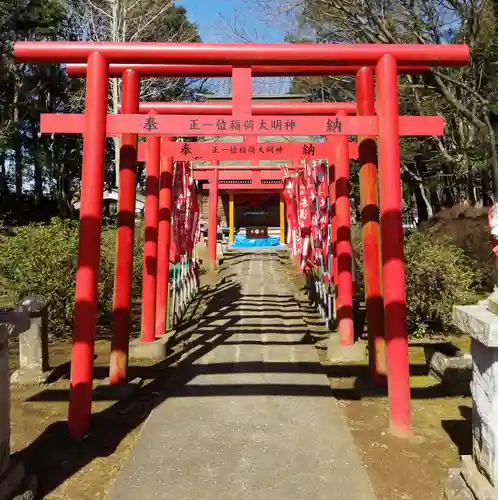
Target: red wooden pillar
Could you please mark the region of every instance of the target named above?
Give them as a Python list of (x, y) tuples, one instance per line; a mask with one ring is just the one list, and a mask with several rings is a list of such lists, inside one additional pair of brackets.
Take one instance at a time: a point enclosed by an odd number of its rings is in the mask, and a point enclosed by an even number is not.
[(162, 336), (167, 331), (166, 319), (168, 304), (169, 292), (168, 288), (169, 282), (169, 259), (171, 236), (172, 192), (173, 170), (173, 157), (168, 154), (168, 143), (174, 141), (174, 137), (165, 137), (163, 141), (160, 182), (159, 201), (157, 272), (156, 311), (155, 330), (155, 336)]
[[(386, 371), (385, 354), (384, 323), (384, 317), (382, 293), (379, 215), (377, 173), (377, 149), (374, 137), (359, 137), (360, 185), (360, 204), (362, 228), (366, 314), (368, 330), (369, 354), (369, 364), (373, 383), (379, 386), (384, 384)], [(374, 116), (375, 112), (373, 71), (367, 66), (358, 71), (356, 78), (357, 115), (362, 116)]]
[(161, 138), (157, 136), (149, 136), (147, 140), (146, 165), (146, 191), (144, 221), (143, 279), (142, 286), (142, 306), (141, 329), (141, 338), (143, 342), (151, 342), (155, 340), (156, 304), (157, 263), (158, 249), (159, 196), (160, 158)]
[[(208, 223), (208, 253), (212, 270), (216, 270), (217, 230), (217, 220), (218, 198), (218, 170), (216, 167), (212, 172), (212, 178), (210, 187), (209, 200)], [(213, 164), (217, 166), (219, 162), (214, 160)]]
[[(334, 150), (332, 150), (329, 160), (329, 187), (330, 207), (331, 241), (332, 258), (331, 263), (332, 270), (331, 271), (332, 279), (335, 289), (337, 288), (337, 230), (336, 207), (336, 177), (335, 154)], [(332, 138), (327, 139), (333, 147)]]
[[(119, 189), (117, 223), (115, 272), (114, 284), (113, 319), (110, 365), (110, 384), (116, 384), (123, 382), (127, 378), (129, 333), (131, 328), (131, 291), (133, 256), (136, 189), (136, 173), (138, 136), (134, 134), (125, 134), (121, 137), (119, 167)], [(123, 73), (122, 84), (122, 113), (129, 113), (133, 114), (139, 112), (139, 93), (140, 81), (138, 73), (132, 70), (127, 70)]]
[(70, 389), (68, 423), (69, 433), (72, 438), (80, 438), (86, 434), (90, 425), (91, 413), (94, 345), (97, 311), (97, 293), (100, 257), (101, 223), (105, 162), (108, 76), (108, 65), (106, 60), (100, 53), (92, 53), (88, 59), (85, 106), (85, 120), (83, 136), (83, 155), (78, 258), (76, 277), (73, 345), (71, 359)]
[(382, 249), (382, 280), (384, 287), (385, 334), (387, 346), (388, 386), (390, 413), (390, 425), (392, 432), (398, 435), (408, 435), (411, 431), (410, 390), (408, 348), (406, 318), (406, 297), (404, 271), (403, 238), (401, 203), (401, 194), (399, 132), (399, 119), (397, 85), (397, 61), (392, 55), (386, 55), (379, 60), (376, 69), (377, 94), (379, 174)]
[(337, 227), (336, 231), (337, 265), (337, 322), (341, 345), (354, 345), (353, 306), (352, 257), (350, 209), (349, 153), (348, 136), (340, 135), (334, 141), (336, 147), (335, 151), (336, 199), (336, 220)]

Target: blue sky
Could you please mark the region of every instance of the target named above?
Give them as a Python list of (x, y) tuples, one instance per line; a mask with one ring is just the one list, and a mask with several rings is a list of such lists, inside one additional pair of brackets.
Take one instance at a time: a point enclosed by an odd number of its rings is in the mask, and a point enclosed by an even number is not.
[[(266, 43), (283, 43), (285, 36), (285, 30), (278, 21), (271, 24), (265, 22), (259, 14), (248, 5), (245, 0), (176, 0), (176, 5), (185, 7), (190, 21), (197, 24), (203, 42), (220, 43), (242, 42), (233, 31), (230, 26), (253, 42)], [(253, 94), (282, 94), (288, 91), (290, 83), (290, 78), (258, 78), (253, 80)], [(221, 95), (230, 95), (230, 81), (225, 79), (217, 79), (212, 90)]]
[(235, 20), (239, 22), (254, 41), (279, 43), (284, 40), (285, 33), (276, 26), (269, 26), (258, 17), (243, 0), (176, 0), (176, 4), (184, 6), (187, 10), (189, 20), (196, 23), (199, 27), (202, 40), (205, 42), (230, 42), (235, 40), (231, 38), (229, 31), (223, 25), (223, 17), (231, 23)]

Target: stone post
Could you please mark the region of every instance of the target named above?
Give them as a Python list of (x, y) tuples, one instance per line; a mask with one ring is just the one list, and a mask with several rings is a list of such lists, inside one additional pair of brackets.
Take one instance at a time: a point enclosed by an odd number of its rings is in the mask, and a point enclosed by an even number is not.
[(20, 368), (12, 374), (11, 382), (17, 384), (31, 384), (44, 383), (49, 373), (48, 342), (48, 313), (46, 301), (42, 296), (28, 296), (22, 300), (21, 305), (29, 314), (30, 324), (27, 330), (19, 333)]
[(26, 477), (23, 465), (20, 461), (11, 461), (10, 452), (10, 390), (8, 360), (8, 344), (9, 336), (17, 335), (29, 327), (29, 318), (27, 309), (23, 307), (18, 311), (6, 311), (0, 313), (0, 498), (8, 500), (15, 498), (23, 498), (24, 493), (33, 495), (25, 498), (34, 498), (36, 490), (36, 479)]
[(10, 390), (9, 379), (8, 356), (8, 351), (9, 325), (6, 323), (0, 323), (0, 408), (1, 406), (0, 415), (0, 476), (4, 474), (9, 467), (10, 461)]

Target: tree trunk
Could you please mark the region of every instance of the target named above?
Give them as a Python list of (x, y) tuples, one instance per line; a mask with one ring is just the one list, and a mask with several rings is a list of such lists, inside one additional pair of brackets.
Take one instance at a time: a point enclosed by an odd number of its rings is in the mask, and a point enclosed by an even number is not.
[(119, 173), (120, 151), (120, 137), (115, 137), (113, 138), (114, 146), (114, 185), (118, 190), (119, 188)]
[(490, 151), (490, 160), (492, 176), (492, 187), (493, 185), (492, 193), (490, 193), (490, 198), (493, 198), (493, 202), (498, 201), (498, 154), (497, 150), (496, 137), (493, 126), (489, 118), (489, 113), (485, 113), (485, 121), (487, 125)]
[(455, 197), (452, 184), (449, 175), (450, 172), (447, 165), (443, 164), (442, 168), (445, 175), (443, 187), (443, 207), (449, 208), (455, 205)]
[(417, 209), (419, 224), (428, 220), (433, 217), (433, 210), (422, 182), (416, 184), (416, 189), (414, 190), (415, 198)]
[(71, 201), (68, 186), (69, 183), (66, 174), (66, 170), (65, 161), (63, 157), (59, 166), (58, 199), (59, 197), (59, 211), (60, 217), (65, 218), (70, 216), (71, 212), (70, 207)]
[(7, 178), (6, 168), (6, 164), (7, 156), (4, 149), (0, 155), (0, 193), (2, 194), (6, 194), (9, 192)]
[[(114, 156), (115, 178), (115, 187), (119, 189), (119, 175), (120, 153), (120, 146), (121, 142), (120, 137), (116, 137), (113, 139), (114, 143)], [(117, 114), (118, 113), (120, 98), (118, 79), (111, 79), (111, 88), (113, 114)]]
[(416, 171), (416, 175), (412, 175), (414, 190), (415, 200), (417, 208), (419, 223), (426, 221), (433, 216), (433, 209), (431, 203), (428, 198), (423, 182), (423, 177), (427, 172), (427, 168), (426, 159), (420, 155), (415, 155), (414, 160)]
[(38, 138), (34, 144), (34, 154), (33, 158), (34, 166), (34, 193), (38, 204), (43, 197), (43, 187), (42, 170), (42, 166), (39, 160), (39, 141)]
[(15, 148), (15, 182), (16, 196), (19, 200), (22, 197), (23, 177), (22, 147), (20, 133), (17, 133), (15, 140), (16, 141)]
[(433, 212), (435, 213), (439, 212), (441, 208), (441, 204), (438, 193), (435, 189), (431, 189), (430, 192), (430, 203), (433, 208)]
[(16, 197), (19, 198), (22, 196), (23, 177), (22, 150), (22, 139), (20, 127), (19, 97), (20, 85), (19, 79), (17, 77), (14, 84), (13, 107), (13, 121), (17, 129), (14, 135), (15, 165), (15, 181)]
[(65, 175), (62, 184), (61, 208), (61, 213), (62, 217), (70, 217), (72, 214), (71, 197), (71, 193), (69, 187), (69, 181)]
[(490, 179), (489, 172), (484, 168), (481, 177), (481, 186), (482, 198), (483, 206), (489, 206), (493, 204), (493, 195), (494, 195), (492, 187), (492, 180)]
[(469, 169), (467, 175), (467, 192), (466, 197), (470, 202), (472, 205), (476, 205), (477, 201), (477, 195), (474, 183), (474, 176), (472, 170), (473, 169)]

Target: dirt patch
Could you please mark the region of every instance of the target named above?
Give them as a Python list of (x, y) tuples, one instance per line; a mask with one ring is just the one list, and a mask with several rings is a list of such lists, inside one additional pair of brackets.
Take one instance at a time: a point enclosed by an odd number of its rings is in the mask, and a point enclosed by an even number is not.
[[(69, 385), (67, 368), (70, 357), (71, 347), (69, 342), (51, 345), (51, 366), (62, 367), (60, 380), (45, 386), (35, 387), (13, 387), (11, 391), (12, 404), (11, 409), (11, 440), (12, 452), (19, 452), (31, 472), (35, 473), (40, 483), (40, 494), (43, 498), (55, 500), (68, 499), (104, 498), (109, 483), (114, 478), (126, 459), (140, 425), (137, 418), (135, 405), (129, 405), (116, 399), (109, 401), (94, 401), (93, 406), (94, 419), (92, 423), (92, 430), (88, 437), (78, 442), (70, 441), (67, 436), (67, 416)], [(96, 343), (96, 358), (95, 362), (96, 384), (101, 383), (108, 373), (109, 349), (109, 341), (101, 340)], [(119, 405), (123, 411), (116, 411)]]
[(388, 400), (385, 394), (377, 394), (369, 388), (366, 362), (362, 365), (340, 365), (328, 366), (325, 362), (325, 352), (321, 350), (321, 357), (336, 397), (348, 420), (348, 425), (359, 449), (379, 500), (414, 500), (422, 498), (430, 500), (443, 500), (443, 482), (450, 468), (458, 466), (460, 454), (471, 454), (471, 397), (447, 397), (436, 380), (429, 375), (424, 359), (422, 346), (412, 346), (409, 351), (411, 368), (413, 435), (409, 440), (395, 437), (388, 432)]
[[(144, 385), (130, 398), (118, 393), (94, 398), (91, 432), (82, 440), (75, 442), (69, 439), (67, 433), (67, 417), (69, 386), (69, 366), (71, 343), (67, 342), (53, 342), (50, 346), (50, 365), (57, 368), (53, 383), (37, 387), (13, 387), (11, 393), (11, 447), (13, 453), (17, 452), (25, 462), (29, 470), (37, 476), (40, 484), (40, 497), (51, 500), (83, 500), (105, 499), (110, 486), (123, 466), (128, 456), (142, 425), (153, 408), (164, 399), (163, 390), (164, 382), (185, 346), (180, 342), (172, 347), (170, 356), (164, 362), (153, 364), (132, 364), (129, 369), (129, 379), (139, 377)], [(108, 377), (110, 344), (108, 339), (96, 341), (94, 379), (97, 386)], [(182, 325), (182, 329), (193, 324), (202, 310), (200, 304), (203, 299), (199, 299), (189, 310)], [(9, 368), (14, 371), (18, 364), (18, 348), (14, 343), (9, 350)], [(217, 279), (215, 273), (206, 272), (202, 276), (203, 295), (208, 293), (209, 285)], [(177, 333), (181, 338), (181, 330)]]

